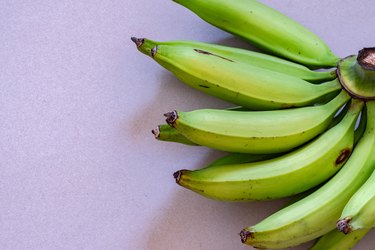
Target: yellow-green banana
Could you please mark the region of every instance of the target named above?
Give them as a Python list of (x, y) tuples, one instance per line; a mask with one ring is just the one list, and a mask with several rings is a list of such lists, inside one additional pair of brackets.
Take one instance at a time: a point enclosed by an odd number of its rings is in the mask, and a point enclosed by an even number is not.
[(368, 229), (359, 230), (348, 235), (345, 235), (338, 231), (338, 230), (335, 229), (324, 235), (315, 241), (314, 245), (308, 250), (349, 250), (353, 248), (370, 230)]
[(150, 56), (163, 67), (170, 71), (183, 82), (194, 88), (232, 103), (252, 109), (257, 110), (266, 110), (306, 106), (326, 101), (339, 92), (341, 86), (337, 79), (332, 80), (319, 84), (313, 84), (294, 76), (282, 73), (269, 69), (253, 66), (243, 62), (230, 59), (224, 55), (211, 53), (205, 50), (195, 49), (192, 47), (180, 46), (177, 44), (158, 44), (152, 40), (143, 39), (137, 47), (143, 53)]
[[(223, 58), (226, 58), (235, 62), (240, 62), (252, 66), (266, 69), (289, 75), (311, 82), (317, 83), (325, 81), (332, 80), (337, 77), (336, 74), (336, 70), (326, 71), (314, 71), (302, 65), (280, 58), (274, 56), (261, 53), (244, 49), (227, 46), (201, 42), (181, 40), (177, 41), (158, 42), (142, 38), (131, 37), (132, 41), (145, 53), (150, 54), (153, 47), (161, 45), (179, 47), (186, 47), (197, 51), (201, 51), (208, 54), (219, 56)], [(142, 46), (149, 49), (141, 49)], [(147, 46), (142, 44), (147, 43)]]
[[(184, 136), (175, 129), (167, 124), (161, 124), (151, 131), (154, 135), (155, 138), (160, 141), (173, 142), (188, 145), (196, 146), (197, 144), (191, 141)], [(245, 108), (240, 106), (237, 106), (233, 107), (227, 108), (224, 110), (239, 111), (245, 111), (249, 110)], [(242, 158), (241, 157), (246, 154), (233, 154), (234, 155), (230, 157), (237, 158), (237, 156), (235, 155), (238, 155), (238, 158)]]
[(304, 146), (287, 154), (272, 159), (250, 163), (221, 165), (214, 167), (209, 167), (195, 171), (183, 170), (177, 171), (174, 175), (178, 184), (209, 198), (230, 201), (257, 200), (275, 199), (290, 196), (307, 190), (323, 182), (336, 173), (345, 162), (351, 153), (354, 141), (354, 129), (357, 118), (363, 106), (362, 102), (354, 101), (347, 114), (339, 124), (325, 132), (316, 139)]
[[(358, 191), (354, 194), (346, 205), (343, 210), (340, 218), (337, 223), (337, 228), (345, 234), (351, 233), (353, 231), (361, 229), (367, 229), (375, 227), (375, 171), (374, 171), (370, 177)], [(375, 106), (375, 100), (367, 103), (368, 106)], [(373, 169), (375, 170), (375, 160), (374, 158)], [(373, 153), (375, 154), (375, 150)]]
[(165, 114), (167, 123), (173, 127), (188, 139), (197, 144), (224, 151), (232, 152), (262, 154), (286, 152), (310, 140), (326, 129), (330, 124), (335, 114), (340, 107), (350, 99), (345, 91), (343, 91), (328, 103), (323, 105), (290, 109), (283, 110), (263, 111), (236, 111), (224, 110), (204, 109), (187, 112), (174, 111)]
[[(242, 230), (240, 234), (242, 242), (260, 248), (285, 248), (303, 243), (324, 235), (335, 228), (337, 219), (340, 215), (345, 205), (354, 193), (359, 189), (372, 173), (375, 162), (375, 119), (367, 119), (367, 124), (365, 132), (354, 149), (352, 154), (341, 170), (322, 187), (315, 192), (303, 199), (273, 214), (254, 226), (248, 227)], [(367, 105), (367, 109), (368, 117), (375, 117), (375, 105)]]
[(336, 66), (339, 58), (331, 52), (328, 46), (316, 35), (295, 21), (275, 10), (265, 5), (254, 0), (173, 0), (192, 11), (204, 20), (213, 25), (221, 29), (248, 40), (260, 48), (277, 55), (279, 55), (302, 64), (315, 67), (331, 67)]

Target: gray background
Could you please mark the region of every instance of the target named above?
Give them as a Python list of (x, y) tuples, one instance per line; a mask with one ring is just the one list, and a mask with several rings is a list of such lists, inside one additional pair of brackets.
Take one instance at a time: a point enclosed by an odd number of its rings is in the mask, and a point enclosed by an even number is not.
[[(243, 227), (253, 224), (281, 207), (287, 200), (258, 203), (224, 203), (206, 199), (176, 185), (172, 177), (173, 172), (182, 168), (198, 168), (221, 154), (209, 149), (157, 142), (149, 131), (163, 121), (162, 113), (175, 109), (185, 110), (230, 107), (230, 104), (205, 95), (184, 85), (150, 59), (138, 52), (130, 39), (131, 35), (158, 40), (188, 39), (251, 48), (246, 43), (205, 23), (188, 10), (170, 1), (129, 1), (82, 1), (2, 0), (0, 6), (0, 249), (153, 249), (157, 250), (176, 249), (251, 249), (241, 244), (238, 233)], [(264, 0), (264, 2), (295, 19), (322, 37), (336, 54), (343, 57), (355, 53), (363, 47), (375, 45), (373, 1), (358, 1), (338, 0), (320, 1)], [(370, 233), (355, 249), (373, 249), (374, 233)]]

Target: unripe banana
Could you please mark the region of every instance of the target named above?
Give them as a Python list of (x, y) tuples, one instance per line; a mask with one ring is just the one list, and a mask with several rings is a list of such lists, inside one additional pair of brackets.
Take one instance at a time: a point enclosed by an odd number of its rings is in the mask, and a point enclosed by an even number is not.
[(353, 248), (369, 231), (369, 229), (365, 229), (356, 231), (348, 235), (345, 235), (338, 231), (338, 230), (335, 229), (319, 238), (309, 250), (349, 250)]
[[(337, 228), (345, 234), (351, 233), (353, 231), (361, 229), (369, 229), (375, 227), (375, 172), (373, 172), (369, 179), (365, 182), (363, 186), (354, 194), (346, 205), (343, 210), (340, 218), (337, 223)], [(375, 105), (375, 101), (372, 101), (373, 105)], [(373, 167), (375, 170), (375, 162)]]
[(275, 10), (254, 0), (173, 0), (192, 11), (204, 20), (213, 25), (221, 29), (243, 38), (251, 42), (262, 49), (308, 66), (319, 67), (333, 67), (337, 65), (339, 58), (331, 52), (328, 46), (316, 35), (295, 21)]
[[(372, 173), (375, 162), (375, 119), (368, 119), (366, 130), (354, 149), (352, 154), (341, 170), (322, 187), (315, 192), (303, 199), (277, 212), (255, 225), (244, 229), (240, 234), (242, 242), (260, 248), (285, 248), (300, 244), (321, 236), (327, 233), (335, 228), (337, 219), (340, 215), (345, 205), (353, 194), (359, 189)], [(375, 117), (375, 105), (368, 103), (367, 108), (368, 117)]]
[(323, 134), (313, 141), (298, 149), (282, 156), (271, 159), (253, 163), (220, 165), (216, 167), (209, 167), (195, 171), (181, 170), (174, 174), (177, 183), (182, 186), (209, 198), (230, 201), (259, 200), (273, 199), (287, 197), (307, 190), (323, 182), (329, 178), (339, 170), (349, 156), (352, 150), (354, 139), (354, 128), (359, 113), (363, 107), (362, 103), (355, 102), (349, 110), (347, 114), (340, 123)]
[(144, 42), (160, 46), (161, 45), (179, 47), (185, 47), (193, 49), (196, 51), (204, 51), (207, 53), (229, 59), (236, 62), (240, 62), (252, 66), (270, 70), (289, 75), (311, 82), (322, 82), (332, 80), (337, 77), (336, 74), (336, 70), (326, 71), (314, 71), (300, 64), (299, 64), (273, 56), (249, 50), (216, 44), (193, 41), (178, 41), (158, 42), (145, 39), (132, 37), (132, 39), (140, 48)]
[[(167, 124), (161, 124), (151, 131), (156, 139), (160, 141), (172, 142), (179, 143), (187, 145), (197, 146), (197, 144), (191, 141), (184, 136), (175, 129)], [(240, 106), (237, 106), (233, 107), (227, 108), (224, 110), (239, 111), (247, 111), (249, 110), (245, 108)], [(238, 154), (238, 158), (242, 158), (240, 156), (245, 154)], [(237, 158), (237, 156), (233, 155), (233, 159)]]
[(232, 103), (252, 109), (257, 110), (266, 110), (306, 106), (326, 101), (339, 92), (341, 86), (337, 79), (332, 80), (321, 84), (313, 84), (300, 78), (282, 73), (272, 70), (254, 66), (228, 58), (219, 54), (214, 54), (204, 50), (196, 49), (192, 47), (178, 46), (178, 44), (159, 44), (153, 41), (145, 39), (141, 39), (137, 45), (138, 49), (145, 54), (150, 56), (163, 67), (170, 71), (186, 84), (203, 92), (217, 97)]
[(231, 152), (260, 154), (279, 153), (288, 151), (310, 140), (326, 129), (330, 124), (335, 114), (343, 104), (349, 100), (349, 97), (344, 90), (338, 96), (325, 105), (282, 110), (264, 111), (237, 111), (206, 109), (184, 112), (175, 111), (165, 114), (167, 123), (173, 127), (188, 139), (197, 144), (224, 151)]

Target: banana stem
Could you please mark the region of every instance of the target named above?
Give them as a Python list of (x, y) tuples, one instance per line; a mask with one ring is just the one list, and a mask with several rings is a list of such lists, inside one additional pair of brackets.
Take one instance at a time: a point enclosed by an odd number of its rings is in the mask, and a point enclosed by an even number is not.
[(375, 48), (365, 48), (361, 50), (360, 49), (357, 59), (357, 61), (354, 68), (358, 77), (362, 80), (361, 84), (371, 85), (375, 85)]
[(358, 57), (357, 58), (357, 62), (358, 64), (365, 74), (371, 74), (371, 76), (374, 76), (375, 68), (375, 47), (371, 47), (373, 48), (365, 48), (359, 51)]
[(357, 56), (351, 56), (343, 59), (339, 64), (337, 70), (337, 74), (340, 82), (343, 88), (354, 98), (365, 100), (375, 100), (375, 47), (371, 48), (365, 48), (359, 51)]

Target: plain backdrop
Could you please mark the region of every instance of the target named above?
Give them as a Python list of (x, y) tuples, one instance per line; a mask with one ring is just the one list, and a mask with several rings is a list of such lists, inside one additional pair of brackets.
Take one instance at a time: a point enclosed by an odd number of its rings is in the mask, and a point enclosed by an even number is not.
[[(164, 122), (163, 113), (176, 109), (187, 111), (200, 108), (224, 108), (232, 105), (201, 93), (182, 84), (171, 74), (147, 57), (137, 51), (129, 37), (134, 36), (163, 41), (182, 39), (216, 43), (252, 49), (250, 45), (206, 23), (185, 8), (171, 1), (122, 0), (104, 1), (94, 0), (88, 1), (2, 0), (0, 4), (0, 243), (0, 249), (70, 249), (181, 250), (204, 249), (231, 250), (252, 249), (241, 244), (238, 234), (241, 229), (255, 223), (280, 208), (287, 200), (262, 202), (228, 203), (206, 199), (175, 184), (172, 173), (181, 168), (196, 169), (223, 154), (210, 149), (156, 141), (150, 131), (157, 125)], [(375, 45), (375, 35), (373, 31), (375, 2), (371, 0), (362, 1), (336, 0), (323, 1), (263, 0), (268, 4), (314, 31), (341, 57), (356, 53), (361, 48)], [(375, 243), (374, 233), (370, 233), (355, 249), (370, 250)], [(306, 249), (308, 244), (294, 249)]]

